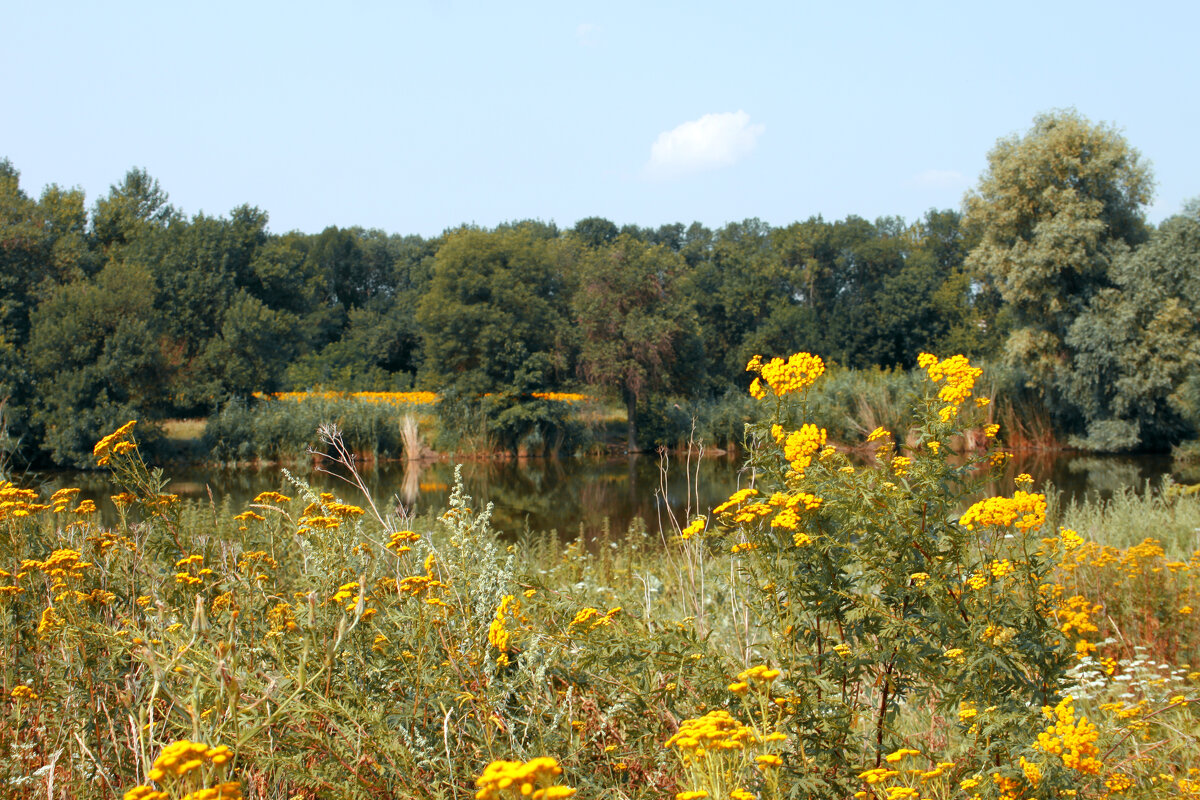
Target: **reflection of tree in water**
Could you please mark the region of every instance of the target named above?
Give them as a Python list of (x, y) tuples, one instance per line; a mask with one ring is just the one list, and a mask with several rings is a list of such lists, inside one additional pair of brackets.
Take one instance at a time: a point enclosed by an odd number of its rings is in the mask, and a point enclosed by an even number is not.
[(578, 523), (582, 523), (584, 534), (600, 532), (604, 528), (605, 520), (611, 519), (612, 511), (622, 503), (617, 497), (628, 494), (621, 485), (629, 482), (627, 472), (622, 471), (614, 474), (597, 473), (590, 475), (579, 487), (579, 515)]
[[(494, 526), (508, 536), (520, 535), (526, 528), (535, 532), (558, 530), (564, 539), (573, 539), (582, 528), (588, 538), (607, 530), (617, 539), (640, 517), (656, 540), (660, 525), (671, 528), (664, 506), (658, 457), (501, 461), (472, 461), (462, 464), (465, 489), (480, 510), (488, 502), (495, 504)], [(1106, 495), (1126, 485), (1141, 493), (1148, 478), (1155, 481), (1172, 467), (1169, 457), (1084, 456), (1043, 451), (1016, 455), (998, 478), (989, 479), (972, 496), (1011, 495), (1014, 477), (1023, 471), (1033, 476), (1037, 492), (1051, 484), (1062, 493), (1062, 503), (1082, 498), (1090, 492)], [(454, 465), (446, 462), (380, 464), (363, 470), (362, 476), (380, 507), (401, 503), (408, 515), (440, 514), (446, 507), (454, 479)], [(241, 510), (262, 490), (280, 490), (295, 497), (297, 492), (278, 467), (255, 469), (179, 469), (167, 472), (174, 480), (168, 490), (207, 504), (210, 489), (219, 507), (226, 498), (232, 509)], [(739, 476), (739, 459), (718, 457), (692, 460), (691, 513), (706, 513), (740, 486), (749, 485), (749, 475)], [(106, 525), (115, 522), (117, 516), (109, 498), (114, 491), (104, 472), (71, 472), (31, 476), (26, 485), (42, 487), (47, 493), (68, 486), (81, 487), (81, 497), (96, 501)], [(665, 501), (681, 521), (690, 498), (686, 458), (672, 457), (667, 471)], [(356, 489), (335, 477), (307, 468), (290, 470), (319, 491), (329, 491), (350, 502), (362, 504)]]
[(1075, 457), (1069, 460), (1066, 465), (1067, 472), (1080, 477), (1087, 491), (1097, 493), (1102, 497), (1110, 497), (1114, 493), (1126, 488), (1131, 488), (1139, 494), (1144, 489), (1146, 481), (1151, 479), (1150, 475), (1144, 474), (1142, 463), (1122, 458)]
[(1059, 503), (1082, 502), (1089, 497), (1110, 497), (1114, 492), (1128, 488), (1139, 494), (1144, 491), (1148, 481), (1157, 487), (1163, 475), (1171, 473), (1171, 463), (1168, 457), (1157, 455), (1116, 456), (1067, 453), (1058, 451), (1032, 451), (1018, 453), (1008, 462), (1001, 478), (987, 481), (981, 493), (987, 495), (1009, 494), (1014, 490), (1014, 478), (1022, 472), (1034, 477), (1035, 492), (1051, 489), (1058, 494)]

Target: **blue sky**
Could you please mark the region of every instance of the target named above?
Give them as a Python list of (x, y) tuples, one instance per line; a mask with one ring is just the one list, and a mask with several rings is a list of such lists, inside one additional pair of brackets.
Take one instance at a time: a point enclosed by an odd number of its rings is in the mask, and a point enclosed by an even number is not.
[(510, 219), (537, 218), (568, 226), (591, 214), (644, 225), (697, 220), (713, 226), (755, 216), (777, 225), (818, 214), (916, 217), (929, 207), (959, 207), (998, 137), (1026, 131), (1037, 112), (1072, 106), (1091, 119), (1116, 125), (1153, 165), (1159, 188), (1149, 216), (1156, 223), (1199, 194), (1200, 60), (1194, 52), (1200, 5), (1192, 3), (828, 3), (424, 2), (402, 3), (22, 3), (4, 2), (0, 60), (0, 156), (12, 159), (30, 195), (50, 183), (84, 188), (90, 204), (135, 165), (147, 168), (185, 213), (223, 214), (245, 202), (269, 211), (273, 232), (353, 225), (428, 236), (465, 222), (491, 226)]

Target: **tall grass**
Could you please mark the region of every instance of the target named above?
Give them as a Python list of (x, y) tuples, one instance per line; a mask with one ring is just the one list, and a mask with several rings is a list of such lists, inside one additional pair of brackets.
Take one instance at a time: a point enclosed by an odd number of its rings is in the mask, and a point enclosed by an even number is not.
[[(923, 424), (896, 423), (925, 437), (912, 446), (876, 438), (876, 462), (863, 466), (822, 445), (815, 425), (776, 438), (766, 417), (752, 433), (747, 478), (760, 493), (623, 530), (542, 536), (494, 530), (491, 509), (466, 496), (460, 478), (445, 510), (417, 520), (370, 498), (346, 443), (327, 425), (313, 444), (345, 482), (341, 493), (321, 493), (297, 477), (245, 507), (185, 502), (164, 493), (164, 476), (146, 467), (129, 432), (103, 439), (96, 452), (112, 472), (120, 519), (107, 526), (68, 489), (48, 497), (7, 484), (0, 491), (0, 796), (17, 798), (214, 797), (283, 800), (329, 798), (555, 798), (574, 788), (582, 798), (687, 798), (900, 798), (1194, 797), (1200, 761), (1200, 673), (1182, 666), (1200, 640), (1200, 555), (1174, 557), (1197, 513), (1197, 497), (1173, 491), (1063, 510), (1078, 536), (1040, 523), (1042, 497), (1021, 477), (1026, 494), (973, 504), (974, 528), (961, 516), (959, 464), (926, 437), (961, 432), (970, 407), (948, 422), (926, 386)], [(536, 785), (476, 782), (532, 765), (545, 766)], [(871, 422), (885, 421), (894, 379), (875, 377), (887, 389), (872, 401)], [(1166, 548), (1143, 542), (1122, 546), (1139, 527), (1170, 534)], [(1022, 697), (1045, 697), (1050, 720)], [(182, 749), (198, 756), (185, 762), (165, 758)]]
[(1088, 538), (1103, 544), (1119, 548), (1128, 548), (1151, 538), (1161, 544), (1170, 558), (1186, 560), (1200, 550), (1200, 496), (1168, 480), (1160, 486), (1146, 485), (1141, 493), (1128, 486), (1119, 487), (1108, 499), (1095, 498), (1084, 501), (1073, 501), (1061, 509), (1061, 525), (1088, 534)]
[(309, 451), (321, 441), (316, 432), (323, 422), (334, 422), (341, 428), (347, 446), (362, 457), (369, 459), (397, 459), (405, 453), (404, 418), (412, 414), (385, 404), (366, 403), (351, 399), (315, 397), (306, 401), (232, 402), (209, 419), (204, 431), (202, 443), (211, 460), (222, 462), (242, 462), (258, 460), (285, 462), (307, 461), (311, 457)]

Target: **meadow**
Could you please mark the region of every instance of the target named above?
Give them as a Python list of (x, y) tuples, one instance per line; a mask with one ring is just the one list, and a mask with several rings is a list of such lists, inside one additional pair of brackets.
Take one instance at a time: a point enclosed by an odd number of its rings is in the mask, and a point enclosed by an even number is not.
[(346, 478), (343, 493), (319, 492), (297, 477), (233, 513), (166, 494), (164, 474), (146, 465), (132, 421), (96, 443), (92, 456), (111, 476), (119, 522), (101, 525), (93, 503), (64, 488), (49, 495), (7, 483), (0, 490), (0, 776), (5, 796), (142, 800), (378, 798), (833, 798), (884, 800), (1082, 797), (1200, 797), (1200, 549), (1200, 496), (1188, 486), (1059, 508), (1024, 475), (1011, 494), (987, 496), (1008, 459), (981, 371), (964, 358), (924, 355), (905, 406), (870, 430), (839, 432), (839, 449), (821, 420), (822, 359), (801, 354), (749, 364), (755, 419), (746, 428), (747, 483), (715, 508), (692, 508), (655, 531), (644, 526), (584, 540), (494, 530), (489, 515), (458, 487), (441, 513), (410, 519), (367, 492), (341, 429), (320, 426), (325, 462)]

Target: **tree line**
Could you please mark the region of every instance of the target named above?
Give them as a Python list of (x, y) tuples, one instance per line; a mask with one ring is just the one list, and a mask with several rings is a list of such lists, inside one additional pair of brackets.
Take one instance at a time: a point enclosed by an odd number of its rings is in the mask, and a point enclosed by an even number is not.
[[(21, 188), (16, 167), (0, 160), (0, 396), (6, 457), (33, 463), (84, 464), (97, 435), (126, 420), (205, 416), (259, 392), (308, 389), (401, 390), (417, 387), (441, 393), (443, 414), (484, 414), (505, 447), (561, 424), (561, 412), (532, 394), (590, 388), (622, 399), (632, 423), (657, 397), (714, 397), (746, 388), (749, 356), (811, 351), (848, 368), (911, 368), (922, 350), (1006, 361), (1076, 443), (1100, 449), (1159, 447), (1192, 435), (1199, 414), (1200, 214), (1195, 204), (1155, 228), (1145, 218), (1153, 177), (1138, 153), (1114, 130), (1067, 111), (1041, 115), (1027, 134), (1001, 139), (989, 155), (989, 167), (960, 210), (930, 210), (918, 220), (815, 217), (779, 227), (752, 218), (712, 229), (698, 223), (640, 227), (587, 217), (568, 229), (538, 221), (453, 229), (429, 238), (331, 226), (317, 234), (270, 232), (266, 212), (246, 204), (221, 217), (183, 214), (145, 170), (133, 169), (88, 209), (82, 190), (49, 186), (35, 199)], [(628, 446), (636, 448), (639, 436), (631, 423)]]

